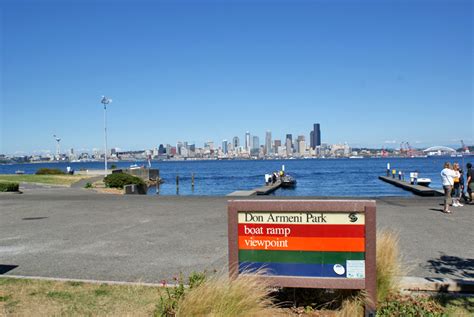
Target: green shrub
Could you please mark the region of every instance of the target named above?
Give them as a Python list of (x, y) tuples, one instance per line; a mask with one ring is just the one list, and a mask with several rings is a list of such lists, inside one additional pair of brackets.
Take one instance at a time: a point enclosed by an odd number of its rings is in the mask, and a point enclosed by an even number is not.
[(420, 296), (416, 297), (413, 296), (396, 294), (387, 296), (386, 301), (382, 303), (379, 306), (376, 317), (385, 317), (421, 316), (440, 317), (445, 316), (443, 307), (435, 301), (427, 297)]
[(53, 169), (49, 168), (41, 168), (37, 170), (36, 175), (63, 175), (66, 173), (61, 170), (56, 168)]
[(93, 187), (92, 183), (88, 182), (86, 183), (84, 188), (89, 189), (89, 188), (93, 188)]
[(0, 182), (0, 192), (18, 192), (19, 190), (19, 183), (11, 182)]
[(111, 174), (105, 177), (104, 180), (106, 187), (124, 189), (122, 188), (126, 185), (132, 184), (141, 185), (145, 185), (144, 181), (138, 177), (123, 173), (114, 173), (116, 174)]

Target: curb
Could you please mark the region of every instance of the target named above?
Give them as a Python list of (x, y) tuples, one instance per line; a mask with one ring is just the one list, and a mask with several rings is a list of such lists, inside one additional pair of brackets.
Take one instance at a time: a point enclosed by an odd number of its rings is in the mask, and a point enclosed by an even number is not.
[(474, 293), (474, 279), (452, 279), (448, 278), (426, 277), (402, 277), (400, 283), (400, 287), (402, 290), (413, 291), (420, 291), (443, 292)]
[[(420, 291), (439, 292), (444, 293), (448, 292), (463, 293), (474, 293), (474, 279), (456, 279), (429, 277), (402, 277), (400, 283), (400, 289), (406, 291)], [(8, 278), (32, 280), (37, 280), (63, 282), (78, 282), (96, 284), (118, 285), (131, 286), (164, 287), (176, 287), (178, 284), (139, 282), (114, 281), (87, 279), (63, 278), (15, 275), (0, 275), (0, 278)]]
[(50, 281), (59, 282), (74, 282), (96, 284), (116, 285), (129, 286), (136, 286), (157, 287), (176, 287), (178, 284), (160, 283), (138, 282), (114, 281), (101, 280), (87, 279), (65, 278), (47, 277), (33, 276), (13, 275), (0, 275), (0, 279), (5, 278), (32, 280)]

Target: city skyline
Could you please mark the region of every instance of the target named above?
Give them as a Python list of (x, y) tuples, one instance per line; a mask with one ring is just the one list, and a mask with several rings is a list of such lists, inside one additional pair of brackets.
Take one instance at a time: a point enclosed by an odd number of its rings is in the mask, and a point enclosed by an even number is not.
[(103, 149), (103, 133), (101, 95), (106, 95), (115, 101), (107, 108), (109, 146), (133, 150), (185, 140), (202, 145), (211, 138), (217, 145), (238, 135), (242, 146), (246, 130), (259, 137), (260, 146), (265, 144), (267, 130), (284, 143), (286, 134), (292, 134), (293, 140), (302, 135), (310, 142), (309, 130), (316, 120), (323, 128), (322, 141), (329, 144), (348, 142), (351, 146), (372, 148), (393, 147), (407, 141), (414, 146), (455, 145), (461, 140), (468, 144), (474, 144), (473, 122), (472, 2), (465, 0), (443, 1), (361, 1), (356, 4), (340, 1), (283, 1), (275, 3), (256, 1), (209, 2), (163, 1), (83, 2), (17, 1), (7, 0), (1, 2), (3, 51), (1, 59), (2, 72), (0, 153), (9, 154), (56, 150), (53, 135), (60, 136), (62, 149)]

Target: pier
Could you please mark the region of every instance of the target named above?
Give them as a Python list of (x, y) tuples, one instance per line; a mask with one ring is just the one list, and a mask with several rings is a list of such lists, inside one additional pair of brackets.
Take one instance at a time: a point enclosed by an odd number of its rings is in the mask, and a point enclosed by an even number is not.
[(267, 185), (250, 190), (243, 190), (235, 191), (227, 195), (228, 196), (232, 196), (236, 197), (241, 196), (249, 196), (262, 195), (266, 195), (270, 194), (276, 190), (281, 187), (282, 184), (281, 181), (278, 181), (273, 184)]
[(405, 190), (410, 191), (417, 195), (422, 196), (444, 196), (444, 192), (441, 190), (419, 185), (414, 185), (410, 183), (403, 180), (399, 180), (398, 178), (394, 178), (385, 176), (379, 176), (379, 179), (386, 182), (401, 188)]

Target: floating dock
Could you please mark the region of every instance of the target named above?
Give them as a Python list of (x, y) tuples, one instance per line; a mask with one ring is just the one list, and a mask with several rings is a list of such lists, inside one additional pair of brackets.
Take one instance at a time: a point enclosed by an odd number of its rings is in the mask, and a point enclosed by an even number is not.
[(398, 178), (394, 178), (385, 176), (379, 176), (379, 179), (386, 182), (401, 188), (405, 190), (410, 191), (417, 195), (422, 196), (444, 196), (444, 194), (443, 190), (435, 189), (429, 187), (418, 185), (413, 185), (410, 183), (403, 180), (399, 180)]
[(228, 196), (235, 196), (233, 197), (240, 196), (246, 196), (263, 195), (267, 195), (273, 192), (279, 188), (280, 188), (282, 184), (281, 181), (277, 181), (277, 182), (273, 184), (267, 185), (251, 190), (242, 190), (233, 192), (227, 195)]

